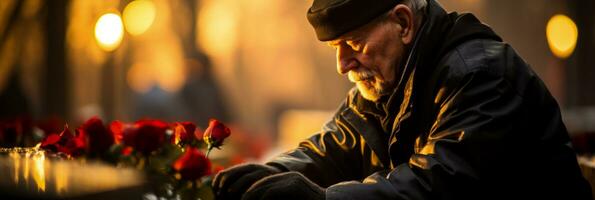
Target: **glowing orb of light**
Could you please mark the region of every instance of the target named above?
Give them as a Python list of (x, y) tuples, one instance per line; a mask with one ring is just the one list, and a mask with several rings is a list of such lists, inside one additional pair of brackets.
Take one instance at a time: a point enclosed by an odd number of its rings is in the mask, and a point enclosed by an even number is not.
[(112, 51), (116, 49), (120, 44), (122, 40), (123, 36), (123, 26), (121, 18), (118, 14), (114, 13), (106, 13), (99, 18), (95, 26), (95, 36), (96, 40), (101, 48), (106, 51)]
[(149, 29), (153, 23), (156, 15), (156, 8), (154, 2), (150, 0), (137, 0), (128, 4), (125, 8), (123, 12), (123, 18), (125, 27), (127, 32), (132, 35), (135, 36), (139, 35), (143, 33)]
[(557, 14), (550, 19), (547, 24), (546, 29), (546, 34), (549, 47), (552, 52), (556, 57), (564, 59), (569, 57), (573, 52), (576, 46), (578, 37), (578, 30), (577, 26), (573, 21), (573, 20), (566, 16), (561, 14)]

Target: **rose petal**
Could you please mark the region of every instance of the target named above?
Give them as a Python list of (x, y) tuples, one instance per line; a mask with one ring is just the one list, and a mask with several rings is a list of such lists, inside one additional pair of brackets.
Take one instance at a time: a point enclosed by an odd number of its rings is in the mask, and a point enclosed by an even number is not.
[(183, 155), (178, 158), (172, 165), (173, 169), (180, 173), (182, 179), (187, 180), (196, 180), (202, 177), (211, 173), (211, 165), (210, 160), (208, 160), (204, 154), (194, 147), (188, 147)]

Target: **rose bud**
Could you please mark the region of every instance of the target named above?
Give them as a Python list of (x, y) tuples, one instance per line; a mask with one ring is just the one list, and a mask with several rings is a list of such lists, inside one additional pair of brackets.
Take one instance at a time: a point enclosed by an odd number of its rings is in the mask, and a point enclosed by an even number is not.
[[(187, 144), (193, 141), (194, 137), (193, 132), (194, 131), (196, 127), (193, 123), (189, 122), (184, 122), (180, 123), (174, 123), (173, 129), (174, 131), (173, 135), (171, 138), (171, 142), (174, 144)], [(186, 123), (186, 126), (183, 124)]]
[(123, 136), (123, 140), (125, 145), (131, 146), (137, 151), (141, 151), (144, 155), (148, 155), (162, 146), (165, 142), (166, 136), (166, 132), (168, 128), (167, 123), (157, 120), (140, 120), (134, 123), (134, 127), (130, 128), (124, 129)]
[(182, 122), (178, 123), (174, 123), (174, 132), (171, 141), (174, 144), (182, 144), (180, 145), (190, 144), (195, 141), (198, 140), (202, 140), (202, 132), (198, 129), (194, 123), (190, 122)]
[(114, 137), (114, 141), (116, 144), (120, 144), (122, 142), (123, 138), (124, 125), (122, 122), (118, 121), (114, 121), (110, 123), (109, 128)]
[(93, 117), (85, 122), (77, 131), (86, 134), (89, 138), (89, 151), (93, 153), (102, 153), (107, 151), (114, 143), (114, 137), (113, 133), (109, 129), (105, 127), (101, 119), (97, 117)]
[(200, 130), (194, 123), (190, 122), (181, 122), (181, 123), (186, 131), (188, 135), (188, 137), (192, 138), (192, 140), (196, 139), (197, 140), (202, 140), (202, 133)]
[(227, 127), (222, 123), (215, 119), (211, 119), (208, 127), (205, 131), (203, 135), (203, 138), (205, 142), (206, 142), (208, 146), (208, 150), (207, 155), (208, 155), (211, 149), (214, 148), (220, 148), (220, 147), (223, 143), (224, 139), (230, 136), (231, 132), (229, 128)]
[(188, 147), (182, 156), (181, 156), (172, 164), (172, 168), (176, 171), (180, 173), (182, 179), (187, 180), (196, 180), (206, 175), (209, 175), (211, 170), (211, 164), (204, 154), (194, 147)]
[(76, 136), (70, 138), (63, 147), (63, 150), (60, 152), (63, 152), (71, 156), (76, 157), (77, 157), (84, 154), (86, 149), (87, 149), (87, 137), (85, 133), (86, 132), (81, 132), (77, 130)]

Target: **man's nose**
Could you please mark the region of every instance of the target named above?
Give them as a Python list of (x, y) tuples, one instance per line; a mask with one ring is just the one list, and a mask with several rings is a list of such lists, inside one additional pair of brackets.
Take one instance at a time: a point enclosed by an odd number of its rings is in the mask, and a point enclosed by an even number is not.
[(343, 47), (339, 47), (338, 49), (337, 47), (337, 69), (338, 73), (343, 75), (347, 73), (351, 70), (358, 67), (359, 63), (358, 62), (355, 58), (353, 54), (354, 52), (348, 48)]

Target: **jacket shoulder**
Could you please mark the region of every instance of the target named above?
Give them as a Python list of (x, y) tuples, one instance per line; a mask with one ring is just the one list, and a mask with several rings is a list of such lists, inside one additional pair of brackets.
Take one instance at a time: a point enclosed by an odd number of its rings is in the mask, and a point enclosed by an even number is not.
[(484, 76), (488, 76), (495, 79), (501, 79), (504, 85), (509, 86), (522, 96), (526, 89), (529, 81), (536, 78), (535, 74), (528, 65), (508, 43), (487, 39), (476, 39), (462, 43), (446, 53), (438, 64), (438, 71), (441, 75), (441, 79), (446, 82), (460, 80), (469, 75), (480, 73)]
[(450, 72), (457, 74), (464, 74), (483, 70), (501, 74), (504, 69), (502, 69), (503, 65), (500, 65), (496, 62), (506, 58), (506, 52), (510, 46), (505, 43), (497, 41), (485, 39), (475, 39), (460, 44), (449, 51), (443, 57), (438, 67), (442, 68), (447, 67)]

